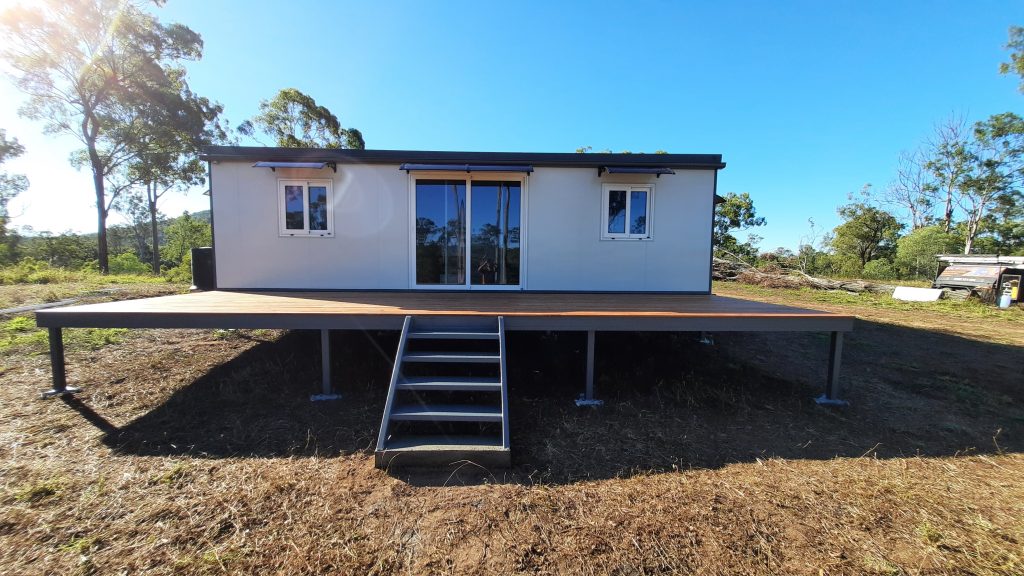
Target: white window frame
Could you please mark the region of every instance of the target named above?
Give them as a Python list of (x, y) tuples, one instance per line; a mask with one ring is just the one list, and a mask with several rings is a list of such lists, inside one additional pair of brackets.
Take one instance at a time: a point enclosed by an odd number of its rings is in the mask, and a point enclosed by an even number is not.
[[(334, 237), (333, 193), (333, 181), (329, 179), (278, 179), (277, 207), (279, 218), (279, 237)], [(327, 204), (326, 208), (327, 230), (309, 230), (309, 190), (310, 186), (322, 186), (327, 188)], [(303, 229), (287, 229), (286, 224), (285, 186), (297, 186), (302, 186), (303, 192)]]
[[(655, 188), (654, 184), (627, 184), (606, 183), (602, 184), (601, 226), (601, 240), (653, 240), (653, 222), (654, 196)], [(626, 190), (625, 232), (621, 233), (612, 233), (608, 231), (610, 194), (612, 190), (619, 191)], [(630, 201), (632, 191), (647, 191), (646, 212), (646, 232), (642, 234), (629, 233), (631, 218), (632, 203)]]
[[(413, 289), (467, 291), (521, 291), (527, 289), (527, 252), (528, 248), (527, 235), (527, 222), (529, 195), (529, 175), (521, 172), (472, 172), (436, 171), (426, 170), (424, 171), (411, 171), (408, 175), (410, 249), (409, 268), (409, 287)], [(520, 194), (520, 283), (516, 285), (473, 285), (467, 268), (467, 279), (465, 283), (445, 285), (437, 284), (416, 284), (416, 180), (461, 180), (466, 182), (466, 199), (467, 229), (472, 229), (472, 181), (516, 181), (521, 183)], [(464, 256), (466, 263), (470, 262), (471, 242), (467, 242)]]

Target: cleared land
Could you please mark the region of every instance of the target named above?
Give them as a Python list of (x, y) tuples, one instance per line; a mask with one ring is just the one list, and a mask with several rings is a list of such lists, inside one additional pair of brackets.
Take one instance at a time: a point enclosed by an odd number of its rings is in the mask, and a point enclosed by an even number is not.
[[(1024, 310), (998, 311), (968, 303), (904, 304), (873, 297), (716, 285), (719, 294), (854, 314), (860, 319), (846, 341), (843, 378), (852, 407), (836, 411), (813, 404), (825, 374), (827, 338), (824, 334), (717, 334), (715, 346), (699, 345), (691, 335), (604, 334), (598, 338), (598, 393), (609, 402), (602, 409), (577, 409), (570, 403), (582, 385), (584, 340), (578, 333), (509, 335), (514, 470), (487, 472), (469, 464), (443, 472), (389, 472), (373, 469), (373, 451), (396, 335), (347, 333), (335, 337), (335, 370), (346, 398), (338, 403), (309, 404), (319, 376), (318, 335), (304, 332), (183, 330), (68, 330), (69, 378), (87, 392), (66, 402), (35, 399), (49, 385), (45, 341), (23, 319), (4, 317), (0, 398), (0, 573), (74, 573), (600, 573), (639, 574), (686, 572), (765, 574), (1024, 574)], [(102, 299), (152, 293), (143, 285)]]

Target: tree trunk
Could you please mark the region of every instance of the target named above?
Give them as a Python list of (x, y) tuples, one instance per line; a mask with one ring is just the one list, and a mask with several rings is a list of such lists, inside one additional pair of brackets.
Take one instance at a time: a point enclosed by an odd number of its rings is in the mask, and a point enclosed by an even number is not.
[(950, 189), (947, 193), (944, 215), (944, 232), (949, 233), (951, 229), (953, 210), (953, 195)]
[(96, 144), (98, 133), (98, 127), (92, 110), (87, 110), (82, 121), (81, 129), (84, 137), (92, 171), (97, 212), (97, 226), (98, 264), (101, 274), (109, 274), (109, 265), (107, 235), (106, 227), (107, 211), (104, 176), (104, 166), (97, 150)]
[(147, 185), (147, 199), (150, 216), (150, 222), (152, 238), (152, 270), (154, 275), (160, 275), (160, 254), (156, 194), (156, 183), (149, 182)]
[(964, 255), (970, 255), (973, 248), (973, 241), (977, 235), (980, 224), (980, 219), (975, 219), (972, 214), (967, 223), (966, 238), (965, 240)]
[(99, 165), (100, 161), (94, 149), (90, 150), (90, 157), (94, 157), (92, 162), (93, 174), (93, 180), (95, 192), (98, 218), (97, 223), (98, 263), (101, 274), (109, 274), (109, 262), (106, 223), (107, 213), (105, 195), (104, 180), (101, 167)]

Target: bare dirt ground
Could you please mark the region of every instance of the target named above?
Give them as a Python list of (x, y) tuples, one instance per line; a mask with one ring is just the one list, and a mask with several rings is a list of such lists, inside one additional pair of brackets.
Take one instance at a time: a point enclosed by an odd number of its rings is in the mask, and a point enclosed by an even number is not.
[(40, 401), (36, 394), (49, 386), (48, 361), (39, 343), (10, 346), (0, 360), (0, 574), (567, 574), (780, 574), (1024, 574), (1024, 341), (1019, 314), (947, 318), (924, 309), (894, 309), (872, 301), (812, 302), (799, 293), (717, 285), (716, 293), (854, 313), (859, 321), (845, 343), (843, 381), (851, 407), (837, 410), (815, 405), (826, 370), (827, 337), (822, 334), (715, 334), (715, 346), (699, 345), (693, 335), (601, 334), (598, 339), (598, 393), (608, 402), (600, 409), (578, 409), (570, 403), (582, 387), (584, 338), (577, 334), (511, 334), (509, 342), (513, 470), (484, 470), (470, 463), (436, 471), (381, 471), (373, 468), (373, 451), (396, 339), (394, 334), (337, 333), (334, 338), (335, 371), (343, 401), (310, 404), (319, 380), (318, 335), (306, 332), (135, 330), (97, 348), (94, 339), (70, 340), (68, 358), (69, 378), (86, 392), (66, 400)]

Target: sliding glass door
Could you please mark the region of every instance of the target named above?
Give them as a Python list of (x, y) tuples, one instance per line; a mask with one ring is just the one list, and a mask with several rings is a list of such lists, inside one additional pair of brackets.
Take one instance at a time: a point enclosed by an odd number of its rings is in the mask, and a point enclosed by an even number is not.
[(480, 180), (417, 179), (415, 183), (415, 285), (422, 287), (458, 287), (475, 289), (502, 288), (518, 288), (521, 283), (521, 252), (522, 181)]

